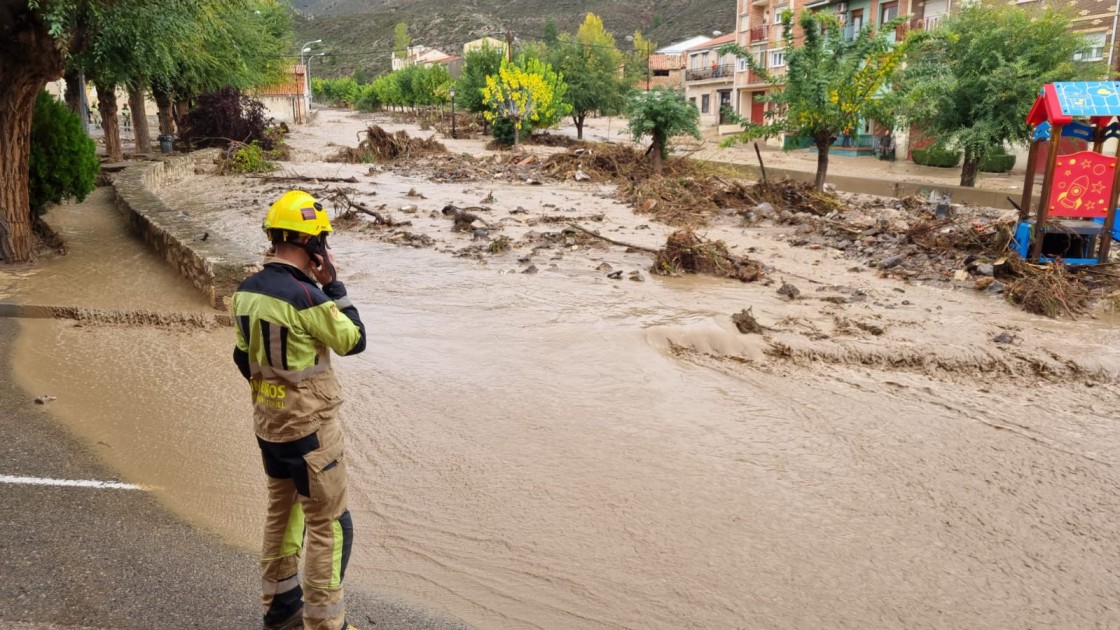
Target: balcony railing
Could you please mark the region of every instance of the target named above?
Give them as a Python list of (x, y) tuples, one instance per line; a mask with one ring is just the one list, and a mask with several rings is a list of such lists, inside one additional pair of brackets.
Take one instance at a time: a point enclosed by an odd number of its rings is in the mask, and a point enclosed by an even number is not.
[(703, 68), (691, 68), (686, 70), (685, 77), (685, 81), (697, 81), (721, 78), (733, 78), (735, 71), (735, 67), (733, 63)]
[(749, 43), (753, 43), (768, 40), (768, 24), (750, 29), (749, 34)]

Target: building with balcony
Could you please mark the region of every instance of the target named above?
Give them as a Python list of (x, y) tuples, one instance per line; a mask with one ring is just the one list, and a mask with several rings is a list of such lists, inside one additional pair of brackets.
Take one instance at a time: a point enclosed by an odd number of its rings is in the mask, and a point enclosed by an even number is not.
[[(881, 24), (902, 15), (910, 18), (888, 36), (899, 40), (910, 31), (935, 29), (948, 16), (970, 0), (737, 0), (736, 41), (752, 54), (757, 63), (774, 76), (785, 72), (784, 45), (782, 39), (781, 14), (789, 8), (796, 16), (803, 10), (835, 12), (843, 27), (844, 38), (852, 39), (866, 26)], [(1103, 62), (1114, 72), (1120, 71), (1120, 52), (1114, 44), (1116, 28), (1120, 17), (1120, 4), (1106, 0), (1064, 0), (1063, 5), (1073, 13), (1073, 30), (1087, 37), (1090, 48), (1075, 56), (1075, 60)], [(764, 123), (766, 106), (763, 100), (770, 86), (741, 59), (737, 64), (732, 99), (738, 112), (753, 122)], [(886, 131), (866, 121), (851, 136), (837, 141), (847, 144), (873, 146), (878, 136)], [(917, 130), (895, 130), (894, 136), (898, 156), (908, 155), (909, 146), (931, 142)], [(1018, 6), (1040, 6), (1047, 0), (1015, 0)], [(787, 140), (777, 137), (771, 143), (780, 144)]]
[(732, 33), (715, 38), (684, 51), (685, 64), (683, 81), (686, 99), (697, 107), (700, 114), (700, 128), (714, 127), (729, 124), (726, 115), (727, 110), (736, 111), (733, 96), (737, 58), (733, 55), (721, 55), (718, 50), (721, 46), (736, 42), (736, 34)]

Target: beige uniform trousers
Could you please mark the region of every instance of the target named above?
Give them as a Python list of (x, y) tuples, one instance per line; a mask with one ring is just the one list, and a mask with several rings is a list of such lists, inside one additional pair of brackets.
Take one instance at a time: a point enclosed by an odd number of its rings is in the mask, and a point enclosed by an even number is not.
[[(262, 553), (262, 601), (266, 616), (286, 613), (276, 609), (298, 607), (299, 589), (302, 585), (304, 630), (338, 630), (344, 627), (345, 613), (342, 584), (352, 544), (352, 526), (347, 504), (347, 476), (340, 423), (335, 416), (324, 421), (318, 431), (295, 442), (273, 443), (258, 439), (268, 480), (269, 501)], [(302, 581), (299, 572), (300, 556), (304, 556)]]

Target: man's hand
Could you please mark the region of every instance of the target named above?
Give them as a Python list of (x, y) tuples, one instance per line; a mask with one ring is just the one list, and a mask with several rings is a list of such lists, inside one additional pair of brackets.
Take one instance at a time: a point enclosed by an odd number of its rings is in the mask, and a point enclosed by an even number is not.
[(312, 258), (312, 270), (316, 280), (322, 285), (328, 284), (336, 280), (337, 276), (335, 266), (335, 260), (332, 250), (327, 249), (325, 262), (321, 255), (315, 254)]

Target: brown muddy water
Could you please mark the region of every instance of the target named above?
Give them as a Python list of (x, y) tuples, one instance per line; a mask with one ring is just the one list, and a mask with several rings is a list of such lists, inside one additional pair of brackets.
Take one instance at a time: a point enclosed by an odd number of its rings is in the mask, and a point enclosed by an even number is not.
[[(984, 373), (981, 319), (999, 316), (1024, 334), (1059, 337), (1055, 347), (1116, 348), (1115, 328), (1100, 322), (1053, 323), (1013, 313), (1002, 304), (909, 289), (910, 300), (947, 306), (891, 315), (901, 334), (890, 346), (848, 359), (767, 360), (757, 341), (736, 333), (726, 316), (750, 303), (771, 322), (788, 308), (767, 289), (701, 278), (618, 282), (561, 273), (509, 274), (427, 250), (399, 248), (341, 234), (335, 252), (370, 335), (367, 353), (335, 362), (348, 398), (343, 411), (352, 466), (351, 497), (357, 537), (349, 579), (487, 628), (801, 628), (1120, 627), (1120, 441), (1114, 378)], [(14, 359), (18, 380), (29, 393), (59, 396), (49, 408), (130, 481), (158, 486), (161, 501), (200, 525), (248, 549), (257, 547), (263, 509), (263, 480), (251, 431), (247, 390), (231, 361), (233, 331), (26, 320)], [(52, 210), (52, 219), (70, 239), (72, 254), (4, 280), (21, 302), (204, 312), (205, 303), (123, 230), (102, 189), (89, 202)], [(924, 334), (959, 358), (952, 373), (867, 360), (877, 352), (897, 357), (920, 346)], [(622, 259), (636, 269), (642, 257)]]

